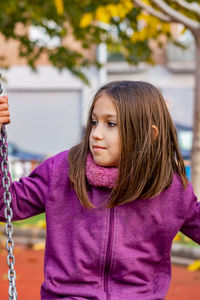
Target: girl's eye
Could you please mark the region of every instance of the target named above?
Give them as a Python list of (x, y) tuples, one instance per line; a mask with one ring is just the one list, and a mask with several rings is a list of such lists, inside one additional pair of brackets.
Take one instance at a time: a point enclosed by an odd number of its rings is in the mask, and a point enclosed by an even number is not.
[(98, 122), (95, 120), (91, 120), (91, 125), (93, 126), (97, 126)]
[(115, 122), (109, 121), (108, 123), (109, 127), (115, 127), (117, 124)]

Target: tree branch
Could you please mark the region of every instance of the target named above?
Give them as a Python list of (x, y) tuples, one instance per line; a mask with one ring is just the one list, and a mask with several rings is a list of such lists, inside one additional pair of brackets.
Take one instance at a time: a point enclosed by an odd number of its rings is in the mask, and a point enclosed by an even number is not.
[(200, 5), (197, 3), (190, 3), (184, 0), (172, 0), (172, 1), (177, 3), (178, 4), (182, 7), (190, 11), (192, 11), (198, 15), (199, 17), (200, 15)]
[(171, 17), (174, 22), (182, 23), (184, 26), (193, 31), (195, 31), (200, 30), (200, 23), (194, 20), (193, 20), (179, 12), (168, 5), (165, 1), (161, 0), (152, 0), (152, 1), (163, 13), (167, 14), (167, 16)]
[(149, 14), (154, 16), (157, 17), (163, 21), (167, 22), (171, 22), (172, 21), (171, 17), (165, 15), (161, 12), (146, 4), (143, 1), (139, 0), (133, 0), (134, 3), (138, 5), (138, 6), (142, 8), (149, 13)]

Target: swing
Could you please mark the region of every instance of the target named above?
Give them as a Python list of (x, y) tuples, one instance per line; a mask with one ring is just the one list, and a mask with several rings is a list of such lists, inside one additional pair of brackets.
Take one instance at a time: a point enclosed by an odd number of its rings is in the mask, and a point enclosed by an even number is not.
[[(4, 124), (3, 123), (1, 131), (2, 137), (2, 144), (0, 148), (0, 154), (2, 157), (1, 169), (3, 173), (2, 183), (4, 190), (3, 198), (6, 205), (5, 211), (4, 212), (6, 220), (6, 225), (5, 230), (7, 238), (6, 243), (6, 248), (8, 253), (7, 258), (7, 263), (9, 268), (8, 273), (9, 288), (8, 291), (9, 296), (9, 300), (17, 300), (17, 293), (15, 281), (16, 279), (16, 273), (14, 268), (15, 262), (15, 258), (13, 254), (14, 246), (14, 242), (12, 237), (13, 231), (13, 226), (11, 222), (13, 214), (12, 209), (10, 205), (12, 200), (11, 194), (9, 191), (10, 183), (10, 179), (8, 175), (9, 166), (8, 165), (8, 147), (6, 141), (7, 143), (7, 134), (6, 129)], [(1, 84), (0, 85), (0, 94), (2, 93)]]

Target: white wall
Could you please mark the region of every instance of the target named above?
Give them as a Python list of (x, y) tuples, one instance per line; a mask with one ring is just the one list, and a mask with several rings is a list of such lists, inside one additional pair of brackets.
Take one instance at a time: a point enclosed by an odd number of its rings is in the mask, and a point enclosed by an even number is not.
[(38, 153), (44, 153), (53, 154), (69, 148), (79, 141), (81, 137), (81, 94), (80, 90), (69, 91), (31, 90), (22, 91), (8, 91), (12, 122), (8, 128), (9, 140), (17, 144), (22, 148), (26, 150)]

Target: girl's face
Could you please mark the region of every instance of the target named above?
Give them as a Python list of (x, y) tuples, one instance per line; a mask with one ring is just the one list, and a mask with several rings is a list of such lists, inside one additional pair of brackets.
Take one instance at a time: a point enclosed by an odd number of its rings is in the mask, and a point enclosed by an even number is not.
[(118, 166), (120, 157), (121, 149), (121, 144), (117, 116), (117, 111), (111, 99), (107, 94), (102, 94), (95, 103), (92, 115), (92, 130), (91, 130), (89, 143), (90, 145), (90, 150), (96, 163), (101, 166)]

